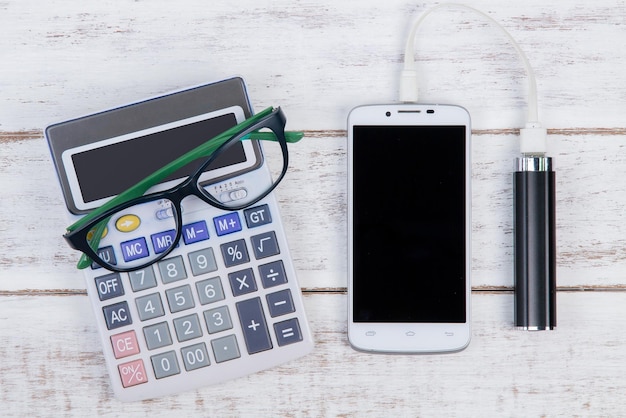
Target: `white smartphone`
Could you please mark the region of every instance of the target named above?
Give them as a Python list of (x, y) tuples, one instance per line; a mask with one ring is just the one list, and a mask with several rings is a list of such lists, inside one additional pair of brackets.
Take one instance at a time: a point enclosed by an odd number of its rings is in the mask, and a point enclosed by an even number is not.
[(360, 106), (352, 110), (348, 119), (348, 338), (353, 348), (363, 351), (398, 353), (419, 353), (452, 352), (464, 349), (470, 342), (470, 278), (471, 182), (470, 147), (471, 133), (469, 113), (462, 107), (451, 105), (396, 104)]

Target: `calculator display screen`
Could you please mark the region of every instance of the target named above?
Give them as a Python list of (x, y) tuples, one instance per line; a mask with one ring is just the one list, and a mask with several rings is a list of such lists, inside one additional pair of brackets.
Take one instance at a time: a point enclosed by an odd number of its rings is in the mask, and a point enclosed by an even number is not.
[[(72, 160), (84, 202), (91, 202), (116, 195), (132, 186), (155, 171), (216, 135), (237, 124), (234, 114), (228, 113), (223, 115), (180, 126), (81, 152), (72, 155)], [(227, 149), (209, 168), (210, 170), (244, 162), (247, 158), (241, 142)], [(165, 181), (176, 179), (192, 174), (203, 161), (199, 160), (184, 167), (170, 176)]]
[(353, 203), (353, 317), (355, 322), (381, 322), (466, 323), (466, 241), (467, 237), (466, 196), (466, 126), (354, 126), (352, 171)]

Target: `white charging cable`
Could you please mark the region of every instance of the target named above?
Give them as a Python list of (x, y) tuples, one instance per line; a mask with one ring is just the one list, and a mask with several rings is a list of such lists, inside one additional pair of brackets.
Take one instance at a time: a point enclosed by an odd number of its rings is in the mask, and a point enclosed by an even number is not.
[(537, 92), (535, 74), (525, 54), (519, 45), (505, 28), (485, 13), (466, 5), (453, 3), (444, 3), (430, 8), (418, 18), (413, 25), (406, 43), (403, 69), (401, 73), (399, 97), (401, 102), (418, 102), (418, 84), (414, 53), (414, 43), (417, 32), (420, 26), (429, 15), (441, 9), (461, 9), (475, 13), (501, 30), (518, 53), (528, 76), (528, 113), (526, 126), (520, 130), (520, 149), (522, 154), (529, 155), (545, 155), (547, 146), (546, 142), (547, 130), (541, 127), (538, 117)]

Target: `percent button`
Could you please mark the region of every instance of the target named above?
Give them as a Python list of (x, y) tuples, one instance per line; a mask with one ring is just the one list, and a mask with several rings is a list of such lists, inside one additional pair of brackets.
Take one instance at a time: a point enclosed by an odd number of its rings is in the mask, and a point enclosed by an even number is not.
[(247, 248), (246, 243), (244, 239), (239, 240), (226, 243), (220, 246), (225, 265), (228, 267), (234, 266), (250, 262)]

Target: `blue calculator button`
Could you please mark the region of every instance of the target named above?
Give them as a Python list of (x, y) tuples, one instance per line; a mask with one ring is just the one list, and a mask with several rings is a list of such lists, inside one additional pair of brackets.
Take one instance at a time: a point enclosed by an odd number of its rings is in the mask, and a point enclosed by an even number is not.
[(238, 212), (233, 212), (222, 216), (217, 217), (213, 219), (216, 230), (218, 236), (222, 236), (228, 234), (240, 231), (242, 230), (242, 227)]
[(194, 223), (188, 224), (183, 226), (182, 234), (184, 242), (188, 245), (197, 242), (203, 241), (209, 239), (209, 234), (207, 226), (205, 221), (199, 221)]
[(170, 230), (151, 235), (151, 240), (156, 254), (164, 252), (171, 248), (176, 237), (176, 230)]
[(144, 237), (141, 237), (136, 239), (124, 242), (121, 243), (122, 254), (125, 261), (128, 262), (142, 258), (148, 257), (149, 253), (146, 240)]

